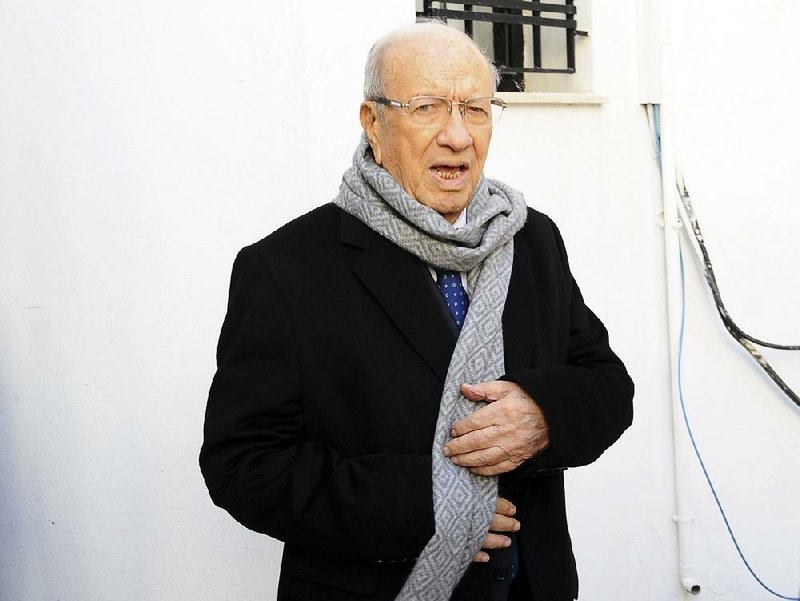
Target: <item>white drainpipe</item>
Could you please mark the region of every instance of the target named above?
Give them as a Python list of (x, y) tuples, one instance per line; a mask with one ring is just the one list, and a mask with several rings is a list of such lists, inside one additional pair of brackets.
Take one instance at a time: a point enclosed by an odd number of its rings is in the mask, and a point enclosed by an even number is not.
[(691, 502), (686, 471), (695, 461), (684, 422), (680, 400), (678, 353), (680, 346), (683, 295), (680, 262), (680, 238), (682, 225), (679, 219), (677, 206), (678, 198), (675, 183), (675, 171), (670, 135), (670, 113), (661, 110), (662, 134), (662, 196), (666, 282), (670, 357), (674, 472), (675, 512), (673, 518), (677, 528), (679, 576), (683, 589), (693, 595), (699, 595), (701, 588), (696, 576), (695, 559), (695, 547), (692, 543), (694, 532), (693, 526), (694, 518), (690, 506)]
[[(678, 212), (678, 197), (675, 183), (676, 165), (674, 106), (672, 99), (672, 72), (670, 38), (672, 1), (659, 0), (638, 0), (640, 101), (647, 106), (651, 116), (660, 117), (658, 125), (661, 137), (660, 149), (666, 285), (670, 355), (672, 418), (672, 432), (675, 508), (673, 517), (677, 531), (679, 579), (682, 589), (690, 595), (697, 595), (702, 590), (696, 575), (693, 517), (690, 505), (688, 470), (695, 461), (681, 411), (678, 366), (682, 316), (682, 282), (680, 264), (680, 248), (681, 224)], [(659, 110), (652, 116), (652, 105), (659, 105)]]

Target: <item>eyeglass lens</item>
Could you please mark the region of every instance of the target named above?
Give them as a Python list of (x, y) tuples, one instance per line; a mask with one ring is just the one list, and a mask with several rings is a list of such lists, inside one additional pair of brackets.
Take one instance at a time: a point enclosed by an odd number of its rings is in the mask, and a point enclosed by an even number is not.
[(444, 98), (434, 97), (414, 97), (409, 102), (408, 112), (412, 119), (420, 125), (437, 125), (444, 124), (450, 116), (451, 104), (457, 104), (457, 109), (462, 111), (464, 118), (470, 123), (477, 126), (486, 125), (498, 122), (502, 113), (502, 107), (491, 103), (491, 98), (481, 98), (469, 99), (463, 104), (459, 104)]

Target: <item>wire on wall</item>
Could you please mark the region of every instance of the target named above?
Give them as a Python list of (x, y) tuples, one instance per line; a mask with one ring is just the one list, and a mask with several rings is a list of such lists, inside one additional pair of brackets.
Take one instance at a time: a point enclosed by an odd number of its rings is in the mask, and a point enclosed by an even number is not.
[(696, 243), (695, 250), (702, 265), (705, 278), (711, 290), (716, 307), (723, 323), (730, 334), (738, 343), (742, 345), (787, 397), (800, 407), (800, 396), (790, 388), (754, 345), (773, 349), (795, 351), (800, 350), (800, 345), (782, 345), (760, 340), (744, 332), (731, 318), (723, 303), (710, 258), (698, 220), (694, 212), (690, 197), (682, 176), (679, 175), (676, 183), (680, 200), (679, 208), (682, 210), (683, 224), (686, 230)]
[(768, 586), (756, 573), (745, 556), (734, 533), (701, 455), (693, 432), (689, 422), (685, 406), (682, 376), (682, 364), (684, 343), (686, 307), (685, 276), (683, 253), (679, 246), (680, 279), (681, 287), (681, 315), (678, 354), (678, 384), (680, 404), (685, 426), (694, 451), (730, 537), (740, 558), (751, 575), (762, 588), (778, 598), (791, 601), (800, 601), (800, 597), (780, 594)]
[[(754, 347), (753, 344), (784, 350), (800, 350), (800, 346), (775, 344), (762, 341), (747, 334), (733, 322), (723, 304), (709, 255), (683, 179), (679, 177), (677, 184), (680, 200), (679, 209), (682, 213), (683, 226), (688, 232), (690, 243), (694, 241), (693, 247), (703, 267), (706, 280), (712, 292), (717, 309), (727, 330), (738, 342), (744, 346), (787, 396), (800, 406), (797, 395), (778, 375)], [(750, 574), (762, 588), (775, 597), (789, 601), (800, 601), (800, 596), (791, 596), (778, 593), (767, 585), (756, 573), (747, 559), (734, 533), (702, 457), (688, 418), (685, 403), (683, 385), (683, 356), (686, 322), (685, 270), (681, 243), (677, 244), (679, 264), (680, 299), (680, 325), (677, 356), (677, 379), (678, 397), (681, 415), (694, 452), (732, 542), (740, 558)], [(662, 176), (661, 113), (659, 104), (645, 104), (647, 120), (650, 126), (656, 161)], [(665, 214), (665, 226), (668, 218)]]

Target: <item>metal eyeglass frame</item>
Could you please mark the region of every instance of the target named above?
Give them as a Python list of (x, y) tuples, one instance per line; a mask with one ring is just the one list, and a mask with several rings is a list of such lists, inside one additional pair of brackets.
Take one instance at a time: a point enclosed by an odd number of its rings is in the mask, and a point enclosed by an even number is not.
[[(500, 107), (500, 114), (501, 118), (507, 104), (505, 101), (496, 97), (479, 97), (469, 98), (464, 101), (455, 101), (446, 97), (427, 95), (425, 96), (416, 96), (409, 99), (409, 102), (405, 103), (384, 97), (371, 97), (366, 100), (377, 102), (382, 105), (389, 106), (406, 110), (406, 114), (411, 114), (409, 111), (412, 101), (419, 99), (431, 99), (440, 100), (446, 102), (448, 109), (447, 113), (449, 118), (452, 114), (452, 109), (454, 104), (458, 106), (462, 117), (467, 122), (473, 125), (481, 125), (472, 123), (466, 115), (466, 107), (469, 102), (476, 100), (489, 100), (490, 104)], [(494, 119), (488, 123), (495, 124)], [(496, 120), (499, 124), (500, 119)]]

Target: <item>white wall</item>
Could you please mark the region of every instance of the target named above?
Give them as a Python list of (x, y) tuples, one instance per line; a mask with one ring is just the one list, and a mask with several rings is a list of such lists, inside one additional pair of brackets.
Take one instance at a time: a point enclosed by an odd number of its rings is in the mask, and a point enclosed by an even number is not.
[[(0, 333), (0, 599), (73, 600), (268, 599), (274, 597), (281, 545), (248, 532), (211, 504), (197, 466), (205, 399), (214, 367), (214, 350), (225, 308), (230, 267), (237, 249), (334, 195), (358, 137), (357, 113), (363, 57), (376, 35), (414, 17), (403, 3), (389, 3), (380, 11), (366, 12), (362, 2), (112, 2), (3, 2), (0, 27)], [(344, 32), (332, 27), (347, 14)]]
[[(129, 4), (84, 0), (27, 2), (0, 1), (0, 376), (0, 600), (274, 599), (281, 544), (245, 530), (210, 503), (196, 464), (205, 401), (235, 251), (332, 196), (358, 137), (357, 113), (364, 55), (379, 33), (413, 20), (414, 1), (391, 0), (370, 11), (363, 2), (141, 2)], [(609, 102), (589, 107), (514, 106), (495, 135), (486, 174), (506, 180), (559, 222), (587, 301), (605, 321), (637, 384), (635, 426), (594, 465), (568, 473), (569, 507), (584, 599), (680, 600), (674, 535), (666, 313), (658, 173), (638, 93), (636, 0), (606, 0), (593, 6), (594, 86)], [(788, 185), (797, 169), (797, 114), (787, 101), (798, 58), (789, 34), (799, 15), (792, 3), (768, 0), (749, 29), (735, 15), (685, 2), (671, 3), (685, 29), (673, 33), (681, 158), (731, 313), (753, 334), (795, 343), (800, 337), (800, 324), (791, 311), (800, 285), (793, 269), (798, 215)], [(744, 545), (775, 589), (797, 594), (800, 559), (797, 540), (798, 412), (776, 393), (719, 326), (694, 264), (688, 263), (689, 309), (686, 386), (691, 415)], [(743, 573), (695, 468), (690, 467), (703, 596), (737, 600), (765, 599)], [(797, 359), (776, 357), (775, 363), (800, 387)], [(709, 28), (694, 20), (699, 10), (720, 25)], [(749, 55), (741, 47), (744, 34), (756, 37)], [(709, 579), (717, 589), (728, 583), (728, 595), (712, 594)]]
[[(673, 3), (671, 33), (673, 61), (675, 151), (700, 220), (726, 307), (741, 328), (764, 341), (800, 345), (800, 318), (797, 314), (800, 210), (795, 189), (800, 159), (795, 147), (800, 133), (800, 116), (794, 107), (800, 68), (800, 50), (792, 38), (800, 21), (800, 4), (773, 0), (759, 4), (757, 11), (741, 0), (723, 3)], [(776, 592), (791, 598), (800, 598), (800, 517), (797, 500), (800, 496), (800, 410), (788, 400), (726, 331), (717, 316), (697, 260), (687, 253), (687, 315), (685, 355), (685, 387), (687, 411), (705, 461), (743, 551), (759, 577)], [(697, 550), (697, 576), (706, 587), (704, 598), (755, 599), (775, 598), (757, 584), (738, 557), (696, 462), (687, 473)], [(763, 353), (795, 391), (800, 391), (800, 353), (767, 351)]]

